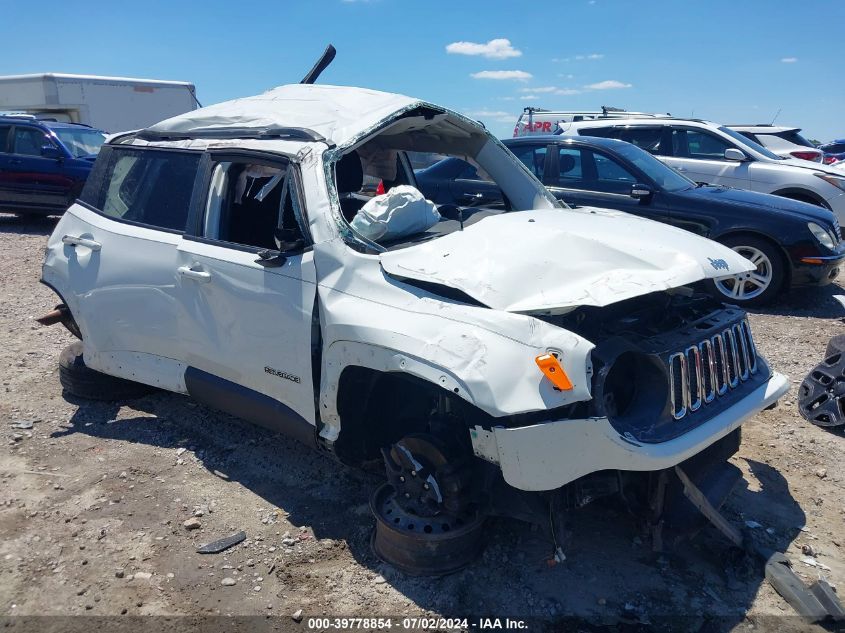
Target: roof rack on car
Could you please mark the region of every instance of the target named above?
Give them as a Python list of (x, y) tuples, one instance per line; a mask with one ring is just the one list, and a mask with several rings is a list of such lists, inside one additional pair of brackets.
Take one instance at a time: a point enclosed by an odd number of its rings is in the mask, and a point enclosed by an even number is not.
[(275, 139), (317, 142), (327, 142), (326, 138), (314, 131), (307, 128), (291, 128), (277, 127), (259, 128), (237, 127), (223, 127), (219, 128), (202, 128), (185, 131), (162, 131), (146, 129), (140, 131), (134, 136), (144, 140), (159, 141), (198, 139)]

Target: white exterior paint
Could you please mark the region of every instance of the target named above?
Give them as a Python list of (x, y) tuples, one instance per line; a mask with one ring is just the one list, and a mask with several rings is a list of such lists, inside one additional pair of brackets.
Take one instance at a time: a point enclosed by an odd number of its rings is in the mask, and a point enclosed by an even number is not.
[[(787, 192), (783, 195), (809, 192), (822, 200), (835, 213), (840, 224), (845, 223), (845, 183), (840, 172), (833, 170), (828, 166), (794, 158), (781, 159), (768, 157), (757, 150), (754, 146), (723, 132), (717, 124), (699, 120), (631, 118), (623, 120), (587, 121), (561, 124), (561, 134), (570, 136), (589, 135), (589, 129), (608, 127), (664, 127), (669, 126), (703, 130), (718, 137), (726, 144), (741, 151), (748, 159), (741, 162), (722, 158), (709, 159), (656, 155), (658, 159), (681, 172), (693, 181), (746, 189), (766, 193)], [(838, 185), (834, 185), (818, 176), (826, 174), (836, 176)]]
[[(634, 471), (651, 471), (669, 468), (691, 457), (737, 428), (750, 416), (775, 402), (789, 390), (789, 380), (784, 376), (775, 372), (772, 378), (733, 406), (690, 431), (672, 440), (654, 444), (637, 443), (620, 435), (605, 418), (563, 420), (513, 429), (496, 427), (489, 431), (477, 428), (470, 433), (476, 455), (500, 466), (506, 482), (519, 489), (540, 491), (555, 489), (586, 474), (607, 469)], [(565, 450), (561, 447), (577, 447), (577, 450)]]
[(187, 82), (52, 73), (0, 77), (0, 111), (26, 112), (65, 121), (85, 124), (112, 133), (143, 128), (164, 118), (196, 109), (195, 86)]
[[(310, 143), (275, 140), (179, 140), (154, 144), (185, 149), (250, 148), (287, 156), (295, 164), (314, 248), (289, 258), (282, 267), (266, 269), (255, 264), (255, 254), (187, 238), (179, 234), (117, 221), (76, 203), (63, 215), (49, 241), (42, 278), (61, 294), (83, 331), (86, 361), (96, 370), (185, 393), (184, 368), (193, 366), (281, 402), (319, 429), (323, 440), (334, 442), (342, 431), (337, 397), (339, 377), (350, 366), (407, 373), (441, 387), (494, 417), (548, 410), (590, 399), (592, 341), (526, 313), (564, 313), (579, 305), (603, 306), (651, 292), (676, 288), (705, 278), (751, 270), (753, 266), (726, 247), (675, 228), (616, 212), (561, 209), (527, 169), (476, 123), (445, 110), (439, 122), (479, 141), (475, 160), (500, 183), (509, 199), (527, 210), (488, 217), (449, 235), (394, 251), (371, 247), (344, 222), (331, 174), (339, 153), (331, 144), (354, 147), (380, 126), (390, 129), (398, 115), (422, 101), (366, 90), (320, 86), (285, 86), (264, 96), (211, 107), (155, 126), (158, 130), (189, 131), (208, 125), (308, 127), (328, 139)], [(478, 454), (501, 465), (510, 484), (535, 491), (602, 468), (654, 469), (680, 462), (720, 438), (782, 393), (783, 377), (772, 377), (764, 397), (750, 397), (685, 436), (651, 449), (624, 448), (625, 440), (599, 420), (566, 420), (505, 432), (495, 428)], [(536, 367), (535, 356), (555, 350), (574, 388), (558, 392)], [(311, 384), (311, 337), (315, 304), (319, 316), (321, 381), (317, 395)], [(408, 279), (431, 281), (465, 292), (483, 306), (446, 298), (412, 285)], [(263, 369), (268, 365), (300, 379), (278, 381)], [(403, 126), (426, 125), (416, 119), (400, 121)]]

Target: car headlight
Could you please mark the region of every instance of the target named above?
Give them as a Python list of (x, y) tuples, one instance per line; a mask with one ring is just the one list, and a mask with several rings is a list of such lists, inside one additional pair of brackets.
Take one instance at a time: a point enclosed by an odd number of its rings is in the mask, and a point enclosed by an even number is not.
[(835, 249), (835, 240), (828, 231), (827, 231), (819, 225), (810, 221), (807, 225), (810, 231), (819, 242), (821, 244), (827, 248), (833, 250)]
[(845, 191), (845, 177), (842, 177), (831, 174), (825, 173), (820, 173), (816, 172), (815, 175), (830, 184), (840, 189), (841, 190)]

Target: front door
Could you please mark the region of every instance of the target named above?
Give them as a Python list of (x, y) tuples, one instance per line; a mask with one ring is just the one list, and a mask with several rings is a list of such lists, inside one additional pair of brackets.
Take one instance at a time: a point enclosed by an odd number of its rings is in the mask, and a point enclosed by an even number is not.
[(737, 148), (726, 139), (703, 129), (676, 127), (672, 126), (671, 131), (671, 153), (662, 157), (666, 163), (679, 171), (693, 181), (739, 188), (749, 188), (749, 161), (743, 162), (728, 160), (723, 156), (728, 148)]
[(195, 204), (191, 229), (180, 242), (176, 270), (179, 302), (181, 342), (189, 369), (185, 376), (189, 393), (214, 406), (278, 430), (296, 435), (307, 421), (312, 433), (315, 420), (314, 385), (312, 375), (312, 315), (316, 292), (316, 273), (304, 223), (296, 170), (285, 159), (272, 155), (249, 153), (208, 153), (204, 159), (205, 182)]
[(659, 192), (655, 192), (651, 197), (636, 199), (631, 196), (633, 185), (640, 184), (655, 189), (654, 185), (641, 176), (637, 175), (617, 158), (603, 152), (586, 148), (566, 146), (553, 147), (552, 160), (546, 176), (547, 187), (555, 196), (570, 205), (589, 206), (619, 210), (660, 221), (667, 221), (667, 212), (662, 206), (654, 203), (654, 198), (659, 196)]

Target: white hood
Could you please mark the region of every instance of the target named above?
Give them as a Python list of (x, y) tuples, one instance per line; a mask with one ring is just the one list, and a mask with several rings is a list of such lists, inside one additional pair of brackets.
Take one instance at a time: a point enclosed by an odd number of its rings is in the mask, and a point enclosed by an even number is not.
[(490, 308), (513, 312), (551, 311), (561, 313), (582, 305), (603, 306), (648, 293), (679, 287), (707, 278), (721, 277), (754, 270), (750, 262), (725, 246), (671, 226), (619, 212), (588, 208), (543, 210), (508, 213), (485, 218), (461, 231), (419, 245), (380, 254), (382, 268), (391, 276), (444, 285), (461, 291)]

